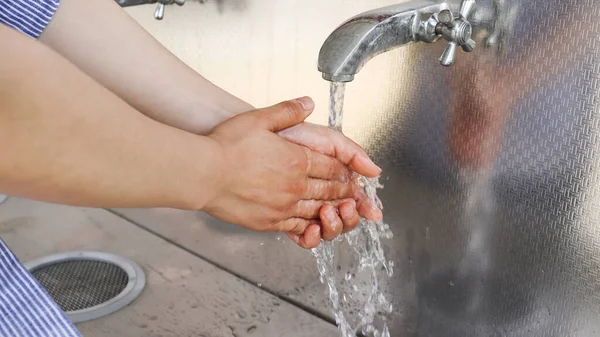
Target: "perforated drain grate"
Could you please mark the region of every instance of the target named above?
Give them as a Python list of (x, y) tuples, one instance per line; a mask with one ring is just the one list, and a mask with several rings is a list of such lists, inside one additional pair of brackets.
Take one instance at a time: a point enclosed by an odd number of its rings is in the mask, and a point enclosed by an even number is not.
[(141, 292), (145, 284), (145, 278), (142, 269), (131, 261), (123, 257), (110, 254), (95, 252), (71, 252), (63, 254), (55, 255), (30, 262), (25, 265), (47, 292), (74, 323), (98, 318), (112, 313), (131, 303)]

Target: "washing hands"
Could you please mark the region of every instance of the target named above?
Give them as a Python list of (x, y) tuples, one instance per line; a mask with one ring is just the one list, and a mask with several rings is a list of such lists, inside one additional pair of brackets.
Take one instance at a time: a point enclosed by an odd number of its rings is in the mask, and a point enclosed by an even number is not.
[[(376, 177), (381, 171), (369, 158), (362, 148), (339, 132), (335, 132), (326, 127), (303, 122), (314, 110), (314, 102), (307, 97), (285, 102), (274, 106), (237, 115), (214, 128), (208, 136), (218, 149), (221, 170), (218, 184), (213, 197), (202, 210), (220, 219), (254, 231), (267, 232), (284, 232), (299, 246), (308, 249), (317, 247), (321, 240), (332, 240), (342, 233), (352, 230), (358, 225), (361, 216), (375, 221), (382, 217), (381, 211), (372, 204), (358, 185), (350, 178), (356, 173), (369, 177)], [(262, 165), (250, 164), (258, 158)]]

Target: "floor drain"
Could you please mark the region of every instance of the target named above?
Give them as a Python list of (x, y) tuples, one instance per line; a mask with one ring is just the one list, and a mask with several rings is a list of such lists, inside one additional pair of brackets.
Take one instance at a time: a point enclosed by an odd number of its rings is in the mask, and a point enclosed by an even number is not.
[(141, 268), (131, 260), (117, 255), (99, 252), (69, 252), (41, 258), (24, 264), (25, 266), (66, 314), (69, 319), (74, 323), (92, 320), (114, 313), (131, 303), (141, 292), (145, 285), (145, 276)]

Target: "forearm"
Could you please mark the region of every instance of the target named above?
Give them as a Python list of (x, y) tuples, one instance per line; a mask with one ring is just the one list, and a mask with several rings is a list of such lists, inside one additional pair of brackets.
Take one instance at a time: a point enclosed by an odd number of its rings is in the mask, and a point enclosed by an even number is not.
[(253, 109), (248, 104), (214, 85), (186, 65), (166, 49), (140, 26), (112, 0), (61, 0), (59, 8), (53, 19), (42, 35), (41, 40), (142, 113), (160, 122), (197, 134), (206, 134), (213, 126), (238, 113)]
[(88, 207), (168, 207), (189, 209), (199, 208), (214, 189), (211, 184), (218, 180), (218, 155), (212, 142), (206, 139), (156, 122), (138, 112), (49, 49), (7, 28), (0, 26), (0, 39), (11, 48), (0, 48), (0, 99), (2, 106), (0, 113), (0, 144), (3, 144), (0, 159), (0, 193), (52, 202)]

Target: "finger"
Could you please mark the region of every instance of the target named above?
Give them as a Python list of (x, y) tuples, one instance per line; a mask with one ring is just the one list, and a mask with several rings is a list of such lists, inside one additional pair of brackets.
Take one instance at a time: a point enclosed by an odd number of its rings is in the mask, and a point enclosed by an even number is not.
[(356, 208), (356, 203), (353, 199), (349, 202), (345, 202), (338, 207), (341, 219), (343, 223), (343, 229), (342, 233), (346, 233), (352, 231), (357, 227), (360, 222), (360, 217)]
[(307, 147), (322, 154), (334, 157), (339, 160), (345, 165), (350, 167), (355, 172), (368, 177), (376, 177), (381, 173), (381, 169), (370, 159), (362, 147), (341, 133), (320, 125), (304, 122), (279, 132), (279, 135), (290, 141)]
[(253, 112), (264, 121), (265, 128), (274, 133), (301, 123), (311, 114), (314, 109), (314, 102), (308, 97), (303, 97), (295, 100), (282, 102), (276, 105)]
[(337, 181), (309, 178), (306, 182), (306, 187), (304, 195), (302, 199), (333, 200), (339, 200), (354, 197), (356, 185), (352, 183), (345, 183)]
[(343, 182), (348, 182), (350, 177), (350, 172), (343, 163), (333, 157), (324, 155), (318, 152), (311, 151), (311, 150), (305, 147), (304, 148), (307, 153), (307, 158), (309, 163), (308, 176), (311, 178), (333, 180), (337, 180)]
[(309, 219), (320, 219), (320, 214), (321, 208), (325, 205), (331, 205), (336, 208), (345, 203), (354, 202), (354, 199), (343, 199), (339, 200), (326, 201), (322, 200), (302, 200), (298, 202), (292, 212), (289, 216), (300, 218)]
[(360, 216), (368, 220), (375, 221), (379, 221), (383, 219), (383, 215), (381, 210), (372, 202), (364, 192), (360, 191), (356, 193), (357, 210)]
[(290, 239), (294, 242), (299, 246), (305, 249), (311, 249), (316, 248), (319, 244), (321, 240), (321, 227), (317, 224), (310, 224), (306, 229), (303, 235), (299, 235), (291, 233), (286, 233)]
[(274, 225), (274, 231), (279, 232), (283, 232), (290, 233), (298, 235), (303, 235), (307, 227), (315, 222), (314, 220), (310, 220), (301, 218), (290, 218), (280, 222)]
[(323, 240), (330, 241), (334, 240), (337, 236), (341, 234), (344, 226), (341, 219), (337, 213), (335, 208), (330, 205), (324, 205), (321, 209), (320, 213), (321, 223), (322, 223), (321, 230), (321, 235)]

